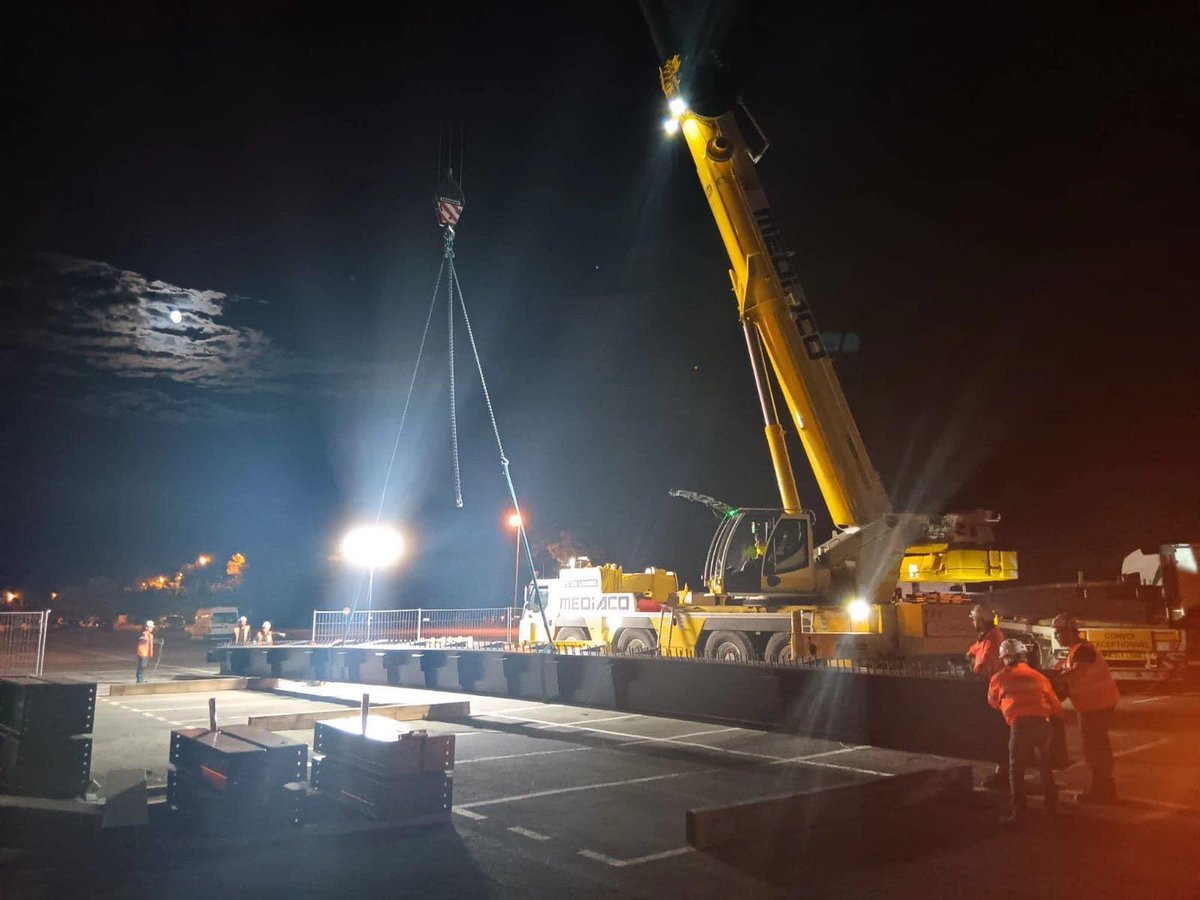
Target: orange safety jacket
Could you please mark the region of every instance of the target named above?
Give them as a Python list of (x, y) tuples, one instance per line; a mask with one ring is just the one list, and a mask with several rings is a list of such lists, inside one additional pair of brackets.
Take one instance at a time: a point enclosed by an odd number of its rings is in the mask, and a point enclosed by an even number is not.
[(154, 655), (154, 637), (152, 632), (143, 631), (139, 638), (137, 648), (137, 656), (140, 658), (152, 658)]
[(234, 631), (234, 644), (244, 644), (249, 643), (251, 628), (247, 623), (246, 625), (236, 625)]
[[(1069, 649), (1063, 672), (1067, 687), (1067, 695), (1076, 709), (1083, 714), (1117, 705), (1120, 695), (1106, 660), (1097, 648), (1087, 640), (1082, 640)], [(1084, 662), (1076, 660), (1077, 652), (1083, 648), (1089, 648), (1094, 654), (1094, 661)]]
[(989, 684), (988, 701), (993, 708), (999, 709), (1010, 726), (1017, 718), (1030, 717), (1045, 718), (1062, 715), (1062, 706), (1047, 678), (1024, 662), (1020, 662), (993, 675)]
[(1005, 639), (1004, 634), (998, 626), (994, 626), (969, 647), (968, 653), (973, 659), (973, 669), (974, 673), (988, 679), (1005, 668), (999, 654), (999, 647)]

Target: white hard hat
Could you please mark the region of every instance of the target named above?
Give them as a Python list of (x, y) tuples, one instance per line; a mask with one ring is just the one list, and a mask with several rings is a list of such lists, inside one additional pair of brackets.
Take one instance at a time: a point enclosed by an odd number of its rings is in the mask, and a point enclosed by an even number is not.
[(154, 628), (155, 624), (154, 620), (147, 620), (146, 625), (146, 627), (150, 628)]
[(269, 621), (264, 621), (262, 625), (263, 628), (271, 628), (271, 622)]
[(239, 623), (243, 624), (248, 622), (247, 617), (242, 615), (239, 619)]
[(999, 654), (1002, 659), (1008, 659), (1026, 655), (1027, 649), (1020, 640), (1009, 638), (1002, 642), (999, 649)]

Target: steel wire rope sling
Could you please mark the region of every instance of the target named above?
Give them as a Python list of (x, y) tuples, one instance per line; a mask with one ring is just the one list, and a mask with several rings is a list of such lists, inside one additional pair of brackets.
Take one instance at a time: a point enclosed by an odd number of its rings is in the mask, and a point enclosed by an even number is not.
[[(500, 465), (516, 516), (522, 521), (520, 506), (511, 473), (510, 462), (504, 449), (489, 389), (487, 384), (465, 301), (454, 263), (453, 253), (449, 257), (448, 273), (452, 298), (456, 290), (465, 328), (475, 362), (491, 425), (498, 449)], [(541, 589), (538, 584), (535, 564), (526, 528), (520, 530), (522, 544), (532, 576), (535, 599), (545, 632), (548, 652), (556, 652), (541, 596)], [(454, 467), (457, 475), (457, 459)]]
[[(393, 446), (385, 472), (380, 501), (376, 517), (376, 525), (381, 521), (395, 461), (412, 399), (418, 374), (439, 294), (442, 280), (446, 267), (445, 255), (439, 268), (414, 366), (413, 371)], [(347, 618), (341, 644), (347, 643), (349, 631), (362, 596), (361, 585)]]

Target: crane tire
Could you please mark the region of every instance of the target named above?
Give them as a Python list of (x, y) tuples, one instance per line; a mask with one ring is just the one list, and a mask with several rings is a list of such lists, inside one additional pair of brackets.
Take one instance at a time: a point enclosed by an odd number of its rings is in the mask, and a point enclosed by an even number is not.
[(627, 628), (622, 631), (616, 642), (616, 652), (634, 655), (644, 655), (654, 653), (656, 646), (652, 632), (646, 629), (633, 629)]
[(705, 645), (704, 654), (705, 658), (730, 662), (751, 662), (755, 657), (752, 646), (749, 640), (744, 634), (734, 631), (716, 631), (710, 635)]
[(765, 660), (770, 663), (789, 665), (795, 661), (792, 648), (791, 633), (781, 632), (771, 636), (765, 648)]
[(565, 627), (558, 630), (554, 639), (557, 641), (584, 641), (589, 640), (584, 629), (577, 627)]

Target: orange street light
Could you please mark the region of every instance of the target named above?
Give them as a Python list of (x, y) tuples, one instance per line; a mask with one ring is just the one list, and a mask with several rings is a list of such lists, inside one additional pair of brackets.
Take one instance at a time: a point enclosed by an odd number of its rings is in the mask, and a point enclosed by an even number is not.
[(513, 605), (514, 609), (518, 606), (519, 590), (520, 551), (523, 526), (523, 518), (519, 512), (515, 511), (510, 513), (507, 519), (508, 527), (515, 529), (515, 551)]
[(206, 554), (201, 554), (197, 559), (197, 565), (201, 567), (206, 566), (211, 563), (212, 557)]

